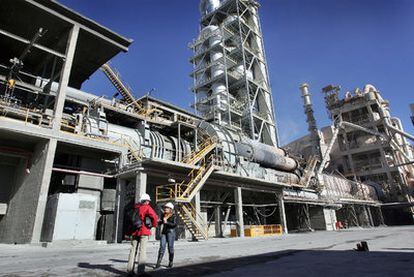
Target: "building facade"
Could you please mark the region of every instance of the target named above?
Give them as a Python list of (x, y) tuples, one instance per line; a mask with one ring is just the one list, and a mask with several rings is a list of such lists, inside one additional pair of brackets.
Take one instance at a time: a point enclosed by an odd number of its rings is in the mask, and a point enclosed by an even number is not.
[[(412, 201), (410, 181), (413, 175), (414, 167), (412, 163), (413, 157), (412, 147), (405, 136), (401, 134), (405, 132), (400, 120), (392, 116), (388, 101), (383, 98), (378, 90), (373, 85), (367, 85), (362, 89), (357, 89), (352, 93), (348, 91), (342, 99), (340, 95), (340, 88), (336, 86), (329, 86), (323, 89), (326, 105), (330, 116), (334, 123), (334, 126), (321, 128), (322, 145), (328, 145), (332, 139), (335, 126), (343, 122), (352, 124), (338, 126), (339, 132), (330, 152), (330, 161), (327, 171), (335, 172), (351, 180), (366, 182), (372, 182), (380, 185), (383, 192), (383, 199), (388, 202), (408, 202)], [(295, 153), (304, 153), (306, 146), (310, 144), (310, 139), (306, 136), (285, 146)], [(393, 224), (399, 222), (412, 222), (411, 211), (407, 211), (407, 216), (402, 216), (397, 220), (388, 220)], [(396, 215), (389, 215), (390, 219)]]
[[(208, 78), (195, 89), (198, 94), (201, 88), (215, 89), (228, 97), (233, 93), (246, 100), (236, 121), (223, 112), (218, 98), (207, 105), (206, 110), (221, 109), (211, 117), (208, 113), (198, 116), (164, 101), (148, 96), (138, 98), (108, 62), (116, 55), (127, 50), (132, 41), (121, 36), (55, 1), (41, 0), (4, 0), (0, 13), (0, 149), (0, 243), (33, 243), (69, 240), (103, 240), (120, 243), (130, 232), (130, 212), (142, 193), (150, 194), (154, 208), (159, 209), (165, 201), (174, 201), (179, 218), (179, 237), (207, 239), (209, 235), (208, 227), (214, 218), (215, 236), (221, 236), (232, 227), (238, 236), (244, 236), (245, 225), (279, 224), (285, 233), (290, 230), (335, 229), (337, 218), (348, 221), (356, 226), (381, 225), (378, 194), (371, 186), (323, 173), (324, 188), (313, 177), (315, 168), (302, 163), (277, 146), (274, 117), (257, 11), (257, 1), (230, 0), (226, 1), (202, 1), (202, 25), (208, 29), (208, 43), (203, 35), (200, 42), (209, 58), (194, 58), (197, 65), (219, 69), (210, 71)], [(111, 98), (82, 91), (82, 84), (99, 69), (110, 80)], [(237, 77), (223, 86), (223, 80), (230, 76), (220, 70), (231, 70)], [(226, 56), (237, 63), (223, 68), (221, 62)], [(226, 33), (219, 40), (212, 28)], [(271, 216), (264, 216), (268, 208), (272, 210)], [(232, 122), (241, 122), (237, 128)]]

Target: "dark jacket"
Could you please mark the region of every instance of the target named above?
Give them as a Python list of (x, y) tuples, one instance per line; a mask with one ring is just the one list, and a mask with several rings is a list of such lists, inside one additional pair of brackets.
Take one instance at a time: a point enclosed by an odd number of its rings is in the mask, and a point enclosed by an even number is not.
[(161, 229), (160, 228), (160, 233), (163, 234), (165, 234), (169, 232), (175, 231), (176, 225), (177, 227), (176, 219), (176, 215), (174, 212), (171, 217), (167, 219), (167, 222), (165, 223), (163, 222), (164, 214), (161, 214), (159, 222), (158, 222)]

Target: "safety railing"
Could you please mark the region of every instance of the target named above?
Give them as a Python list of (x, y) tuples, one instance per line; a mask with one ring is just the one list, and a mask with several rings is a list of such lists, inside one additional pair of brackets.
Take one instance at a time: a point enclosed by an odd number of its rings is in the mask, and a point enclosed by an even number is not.
[(52, 127), (53, 116), (45, 114), (38, 110), (29, 108), (21, 105), (21, 101), (16, 99), (13, 101), (8, 101), (4, 98), (0, 98), (0, 116), (7, 117), (15, 119), (22, 121), (26, 124), (31, 124), (48, 128)]
[(194, 151), (190, 153), (183, 158), (184, 163), (193, 165), (197, 163), (199, 161), (207, 154), (214, 149), (217, 145), (217, 141), (214, 137), (209, 137), (200, 145), (199, 146), (199, 151)]
[(196, 207), (190, 202), (191, 203), (184, 203), (180, 205), (179, 206), (179, 215), (182, 220), (187, 227), (196, 239), (208, 239), (208, 229), (206, 225), (201, 223), (197, 218), (201, 218), (201, 216), (197, 211)]
[(180, 202), (191, 202), (192, 198), (193, 198), (195, 193), (201, 189), (201, 187), (209, 176), (214, 170), (216, 165), (215, 159), (211, 156), (206, 164), (204, 161), (199, 168), (192, 169), (188, 174), (186, 179), (180, 183), (170, 184), (158, 186), (156, 188), (156, 198), (157, 202), (173, 201)]

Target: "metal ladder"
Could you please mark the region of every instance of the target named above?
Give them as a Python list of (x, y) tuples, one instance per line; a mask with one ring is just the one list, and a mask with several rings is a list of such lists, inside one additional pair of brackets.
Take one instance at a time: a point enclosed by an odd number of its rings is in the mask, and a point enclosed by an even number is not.
[(176, 203), (177, 212), (186, 227), (197, 240), (204, 239), (208, 239), (207, 227), (203, 226), (197, 219), (200, 215), (198, 215), (196, 209), (192, 203), (195, 196), (201, 189), (207, 180), (216, 168), (215, 165), (215, 155), (206, 156), (210, 153), (217, 147), (217, 143), (213, 140), (207, 140), (200, 146), (200, 150), (193, 153), (185, 160), (187, 164), (192, 165), (199, 163), (199, 167), (194, 169), (187, 175), (187, 179), (180, 183), (157, 186), (156, 191), (156, 202), (164, 202), (171, 201)]

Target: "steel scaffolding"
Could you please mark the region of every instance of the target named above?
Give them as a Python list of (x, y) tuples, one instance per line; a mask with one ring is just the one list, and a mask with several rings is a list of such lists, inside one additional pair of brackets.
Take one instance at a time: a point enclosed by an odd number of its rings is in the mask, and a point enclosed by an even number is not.
[(259, 6), (256, 1), (234, 0), (226, 0), (217, 9), (203, 16), (201, 20), (200, 36), (189, 45), (194, 54), (190, 61), (194, 67), (191, 75), (194, 79), (194, 85), (191, 90), (195, 95), (194, 107), (197, 113), (209, 121), (213, 121), (243, 132), (251, 138), (270, 145), (278, 145), (274, 110), (268, 72), (258, 11)]

